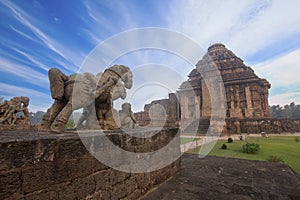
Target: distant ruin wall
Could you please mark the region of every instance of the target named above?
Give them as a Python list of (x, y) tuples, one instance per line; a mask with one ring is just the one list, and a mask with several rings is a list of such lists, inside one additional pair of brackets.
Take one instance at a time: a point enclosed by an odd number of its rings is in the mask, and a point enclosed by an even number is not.
[(180, 115), (180, 105), (178, 101), (177, 100), (176, 94), (172, 93), (170, 93), (168, 99), (164, 99), (152, 101), (151, 103), (145, 105), (144, 107), (144, 111), (139, 112), (134, 114), (138, 125), (141, 126), (154, 127), (175, 128), (179, 127)]
[[(92, 156), (82, 143), (78, 135), (74, 133), (70, 133), (58, 135), (54, 134), (30, 131), (13, 131), (9, 132), (0, 132), (0, 199), (108, 199), (137, 199), (156, 185), (166, 180), (179, 170), (180, 166), (180, 159), (169, 165), (157, 171), (145, 173), (126, 173), (111, 168), (101, 163)], [(178, 129), (165, 129), (150, 138), (142, 138), (132, 137), (127, 134), (123, 134), (115, 131), (104, 134), (90, 137), (107, 137), (115, 144), (122, 148), (132, 152), (149, 152), (154, 151), (168, 144), (172, 139), (176, 139), (177, 146), (172, 146), (172, 151), (180, 153), (180, 145), (179, 134), (176, 134)], [(152, 132), (143, 130), (143, 135)], [(97, 151), (104, 147), (99, 146)]]
[(257, 119), (226, 119), (226, 128), (227, 133), (231, 134), (240, 133), (263, 133), (261, 132), (270, 133), (277, 133), (290, 132), (288, 133), (300, 132), (300, 119), (285, 119), (265, 118), (261, 118)]

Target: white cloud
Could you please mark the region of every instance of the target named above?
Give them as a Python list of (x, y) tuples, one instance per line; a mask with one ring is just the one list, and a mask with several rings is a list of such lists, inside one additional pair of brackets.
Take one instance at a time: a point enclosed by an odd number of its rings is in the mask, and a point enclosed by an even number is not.
[(177, 1), (170, 11), (169, 26), (173, 29), (183, 32), (195, 40), (205, 48), (211, 43), (220, 42), (224, 43), (240, 56), (243, 57), (248, 56), (259, 50), (279, 41), (284, 38), (300, 32), (300, 25), (299, 27), (300, 16), (298, 9), (300, 6), (300, 1), (294, 1), (290, 2), (286, 1), (234, 1), (189, 1)]
[[(269, 98), (270, 102), (270, 105), (278, 104), (283, 105), (288, 104), (291, 102), (300, 103), (300, 93), (295, 91), (300, 90), (300, 81), (299, 77), (300, 71), (300, 49), (295, 50), (279, 57), (254, 65), (253, 68), (257, 74), (261, 77), (266, 78), (271, 84), (271, 94)], [(272, 96), (272, 91), (277, 94)], [(278, 94), (278, 90), (280, 90), (281, 94)]]
[(297, 104), (300, 104), (300, 92), (291, 92), (287, 93), (275, 95), (269, 98), (270, 100), (269, 104), (272, 105), (282, 105), (291, 104), (289, 103), (293, 102)]
[[(62, 66), (63, 67), (68, 70), (72, 71), (76, 71), (78, 69), (77, 66), (82, 60), (78, 61), (78, 54), (74, 55), (75, 54), (71, 52), (73, 51), (67, 51), (65, 47), (61, 45), (55, 40), (45, 33), (36, 25), (34, 23), (36, 20), (16, 5), (9, 1), (6, 1), (2, 2), (6, 7), (12, 11), (12, 16), (18, 21), (26, 27), (35, 35), (38, 40), (39, 41), (33, 40), (37, 43), (45, 45), (44, 46), (52, 51), (58, 55), (63, 59), (64, 59), (64, 62)], [(27, 38), (31, 40), (32, 40), (32, 37), (10, 26), (14, 31)], [(75, 59), (77, 62), (77, 64), (73, 63)], [(74, 65), (77, 69), (73, 69)], [(72, 58), (74, 60), (72, 60), (68, 58)], [(72, 67), (68, 66), (72, 64)], [(65, 51), (60, 51), (63, 49)]]
[(272, 1), (269, 7), (265, 9), (262, 13), (260, 13), (242, 29), (238, 31), (231, 37), (229, 42), (233, 48), (239, 49), (241, 55), (244, 56), (253, 53), (258, 50), (266, 47), (271, 44), (274, 44), (279, 41), (300, 32), (300, 25), (299, 27), (300, 15), (298, 11), (300, 5), (300, 1)]
[(48, 69), (50, 68), (46, 66), (36, 58), (33, 56), (23, 51), (16, 48), (10, 48), (12, 49), (25, 57), (37, 67), (38, 67), (46, 71), (50, 70)]
[(28, 82), (42, 87), (48, 85), (48, 79), (47, 75), (36, 71), (29, 67), (24, 66), (26, 65), (21, 65), (2, 57), (2, 59), (0, 56), (0, 71), (12, 74), (22, 78), (26, 81)]
[(41, 42), (36, 40), (36, 39), (29, 35), (25, 33), (20, 30), (19, 30), (13, 26), (11, 25), (10, 24), (10, 28), (17, 33), (22, 36), (36, 43), (43, 44)]
[(31, 21), (29, 16), (21, 9), (12, 3), (8, 1), (4, 2), (3, 2), (7, 8), (8, 8), (12, 11), (15, 18), (25, 26), (29, 28), (37, 37), (39, 39), (44, 43), (47, 47), (63, 57), (65, 56), (57, 49), (52, 45), (53, 43), (46, 34), (45, 34), (38, 28), (29, 21)]
[(259, 76), (267, 78), (272, 84), (275, 87), (282, 87), (286, 86), (286, 87), (293, 84), (299, 84), (299, 89), (300, 87), (300, 81), (299, 77), (300, 71), (300, 49), (295, 50), (279, 57), (260, 63), (253, 66), (253, 67)]

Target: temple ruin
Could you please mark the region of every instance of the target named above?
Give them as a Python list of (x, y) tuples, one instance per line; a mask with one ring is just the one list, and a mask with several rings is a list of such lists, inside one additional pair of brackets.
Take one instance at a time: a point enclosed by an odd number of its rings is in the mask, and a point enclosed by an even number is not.
[[(209, 47), (207, 53), (220, 71), (223, 80), (226, 93), (227, 105), (227, 110), (226, 117), (231, 118), (246, 118), (269, 117), (268, 90), (271, 85), (266, 79), (262, 79), (257, 76), (252, 69), (244, 64), (242, 59), (238, 57), (231, 51), (226, 48), (223, 44), (218, 43)], [(187, 81), (193, 88), (186, 88), (186, 82), (182, 83), (179, 89), (179, 97), (187, 99), (180, 102), (188, 103), (188, 107), (184, 106), (181, 106), (181, 111), (183, 116), (190, 115), (189, 119), (197, 114), (195, 113), (191, 114), (190, 110), (195, 110), (194, 106), (200, 107), (200, 117), (210, 117), (210, 97), (202, 77), (198, 70), (198, 69), (207, 67), (208, 63), (203, 61), (205, 59), (201, 59), (196, 65), (196, 68), (192, 70), (188, 76), (189, 80)], [(188, 91), (194, 89), (197, 99), (189, 99), (184, 93), (190, 92)], [(199, 103), (198, 106), (195, 102)]]
[[(167, 119), (164, 127), (170, 126), (169, 122), (173, 122), (173, 126), (181, 121), (185, 124), (180, 124), (182, 129), (198, 130), (198, 133), (205, 134), (210, 126), (211, 112), (211, 100), (211, 96), (202, 75), (209, 72), (213, 63), (219, 71), (223, 81), (226, 98), (226, 124), (221, 133), (239, 133), (243, 132), (250, 133), (254, 132), (259, 133), (263, 131), (280, 132), (285, 131), (296, 131), (300, 129), (299, 124), (291, 121), (288, 126), (280, 120), (270, 118), (269, 109), (268, 97), (271, 84), (265, 79), (258, 77), (252, 68), (245, 65), (242, 59), (236, 56), (233, 52), (226, 48), (224, 44), (217, 43), (210, 46), (207, 52), (202, 59), (198, 61), (195, 68), (188, 74), (188, 80), (181, 84), (176, 94), (171, 94), (169, 99), (159, 100), (154, 101), (150, 104), (146, 104), (143, 112), (136, 113), (136, 117), (138, 124), (143, 125), (149, 124), (149, 109), (151, 105), (160, 103), (164, 107), (167, 112)], [(172, 100), (178, 96), (178, 101)], [(198, 129), (193, 129), (197, 125)]]

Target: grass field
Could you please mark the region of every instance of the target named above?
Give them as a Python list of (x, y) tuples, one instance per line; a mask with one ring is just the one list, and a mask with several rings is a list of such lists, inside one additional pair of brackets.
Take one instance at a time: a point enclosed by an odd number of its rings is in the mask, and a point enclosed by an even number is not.
[(199, 138), (185, 138), (181, 137), (180, 140), (181, 144), (185, 144), (193, 141), (199, 140)]
[[(213, 155), (225, 157), (237, 158), (253, 160), (261, 160), (266, 161), (272, 156), (276, 156), (282, 158), (283, 162), (291, 167), (295, 171), (300, 174), (300, 142), (295, 142), (295, 137), (291, 136), (276, 136), (274, 137), (265, 138), (263, 137), (250, 137), (246, 140), (242, 141), (238, 141), (236, 140), (232, 143), (227, 143), (227, 141), (221, 140), (218, 141), (209, 155)], [(250, 143), (254, 142), (260, 144), (260, 151), (256, 154), (247, 154), (242, 152), (242, 145), (247, 142), (251, 142)], [(188, 152), (190, 153), (199, 153), (199, 147)], [(228, 145), (226, 150), (221, 149), (222, 144)]]

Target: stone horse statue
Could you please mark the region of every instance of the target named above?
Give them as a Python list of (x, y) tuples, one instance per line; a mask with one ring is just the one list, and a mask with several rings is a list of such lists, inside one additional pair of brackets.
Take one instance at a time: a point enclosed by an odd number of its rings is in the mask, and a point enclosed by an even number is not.
[(95, 109), (92, 103), (89, 107), (85, 108), (82, 116), (79, 120), (78, 125), (79, 128), (83, 127), (82, 122), (86, 120), (84, 128), (87, 129), (94, 129), (111, 130), (120, 128), (117, 123), (118, 119), (118, 113), (113, 107), (113, 101), (119, 98), (124, 99), (126, 98), (126, 89), (130, 89), (132, 86), (132, 73), (128, 67), (115, 65), (103, 71), (105, 72), (97, 75), (99, 79), (95, 93)]
[[(85, 119), (87, 128), (95, 123), (103, 129), (110, 129), (117, 128), (114, 126), (105, 126), (105, 122), (108, 120), (112, 120), (112, 100), (126, 97), (126, 89), (130, 89), (132, 86), (132, 73), (129, 67), (121, 65), (115, 65), (105, 70), (102, 74), (95, 75), (88, 73), (78, 74), (74, 74), (67, 76), (59, 70), (55, 68), (50, 69), (48, 73), (50, 84), (50, 89), (52, 97), (55, 100), (53, 104), (47, 111), (42, 120), (41, 127), (42, 130), (49, 130), (51, 126), (51, 131), (58, 133), (62, 133), (66, 124), (68, 121), (73, 111), (82, 108), (84, 109), (83, 117), (79, 120), (81, 124)], [(98, 122), (95, 122), (95, 115)]]

